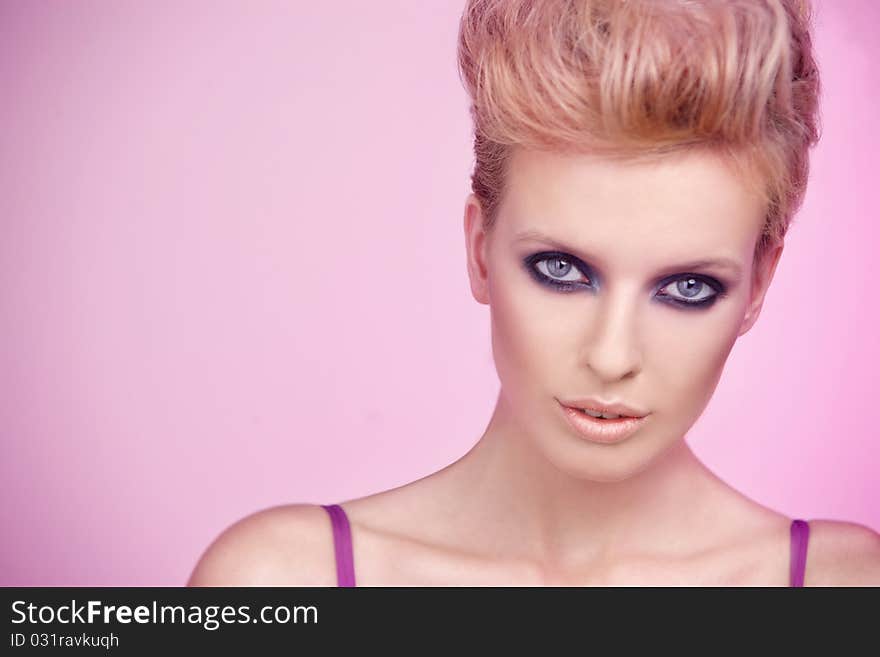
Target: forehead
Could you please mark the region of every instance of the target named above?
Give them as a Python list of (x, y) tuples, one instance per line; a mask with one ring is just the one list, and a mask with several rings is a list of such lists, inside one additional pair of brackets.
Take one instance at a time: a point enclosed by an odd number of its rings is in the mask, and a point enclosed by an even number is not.
[(605, 254), (609, 260), (640, 262), (645, 265), (663, 265), (666, 259), (685, 259), (710, 256), (742, 257), (750, 255), (764, 218), (764, 205), (718, 157), (704, 153), (680, 153), (652, 163), (625, 163), (594, 156), (562, 154), (545, 151), (514, 149), (508, 164), (507, 181), (501, 206), (499, 226), (508, 236), (526, 231), (537, 231)]

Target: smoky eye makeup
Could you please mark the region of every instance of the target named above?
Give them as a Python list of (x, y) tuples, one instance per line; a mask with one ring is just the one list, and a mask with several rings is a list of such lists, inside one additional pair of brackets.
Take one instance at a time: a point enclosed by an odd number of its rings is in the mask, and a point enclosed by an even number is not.
[(569, 292), (586, 287), (590, 288), (594, 287), (594, 279), (591, 275), (589, 267), (578, 258), (558, 251), (544, 251), (529, 255), (523, 261), (528, 273), (539, 283), (562, 292)]
[[(597, 278), (591, 267), (575, 256), (559, 251), (542, 251), (528, 255), (522, 260), (525, 268), (535, 282), (556, 292), (569, 293), (585, 290), (597, 291)], [(728, 295), (727, 286), (715, 277), (691, 272), (683, 272), (663, 277), (656, 285), (657, 297), (661, 302), (689, 310), (708, 309), (719, 299)]]

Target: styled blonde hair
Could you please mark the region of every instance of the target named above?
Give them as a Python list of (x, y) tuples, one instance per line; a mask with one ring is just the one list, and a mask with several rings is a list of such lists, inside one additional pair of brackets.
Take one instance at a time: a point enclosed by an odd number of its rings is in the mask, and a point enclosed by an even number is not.
[(812, 9), (808, 0), (469, 0), (461, 18), (458, 41), (458, 70), (471, 99), (475, 160), (472, 189), (482, 205), (486, 230), (493, 226), (504, 188), (505, 170), (513, 146), (595, 154), (626, 161), (656, 160), (674, 152), (698, 150), (718, 155), (766, 202), (767, 212), (762, 233), (756, 244), (755, 262), (784, 237), (804, 197), (809, 168), (808, 149), (818, 142), (818, 102), (820, 84), (810, 36)]

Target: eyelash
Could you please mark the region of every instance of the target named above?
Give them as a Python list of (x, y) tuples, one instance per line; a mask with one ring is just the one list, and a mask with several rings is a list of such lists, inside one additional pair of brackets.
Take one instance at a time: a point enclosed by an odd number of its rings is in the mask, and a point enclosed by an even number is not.
[[(541, 284), (546, 285), (564, 293), (570, 293), (581, 287), (592, 287), (581, 282), (567, 281), (560, 281), (547, 276), (536, 269), (535, 265), (540, 262), (556, 259), (565, 261), (587, 278), (591, 277), (582, 271), (588, 268), (579, 259), (561, 252), (542, 252), (530, 256), (525, 259), (525, 265), (530, 274)], [(714, 294), (699, 301), (689, 301), (669, 295), (660, 295), (669, 299), (669, 303), (688, 310), (703, 309), (710, 307), (719, 299), (727, 295), (726, 288), (721, 282), (709, 277), (697, 274), (683, 273), (667, 279), (660, 286), (661, 290), (680, 280), (694, 279), (714, 290)]]

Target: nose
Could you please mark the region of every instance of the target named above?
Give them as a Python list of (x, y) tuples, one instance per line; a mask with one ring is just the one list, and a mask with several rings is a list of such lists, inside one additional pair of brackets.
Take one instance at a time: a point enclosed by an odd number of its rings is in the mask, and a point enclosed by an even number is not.
[(591, 312), (581, 361), (601, 380), (611, 382), (634, 376), (642, 369), (642, 356), (637, 323), (637, 308), (635, 302), (627, 301), (622, 294), (613, 299), (611, 295), (607, 295), (594, 306), (595, 314)]

